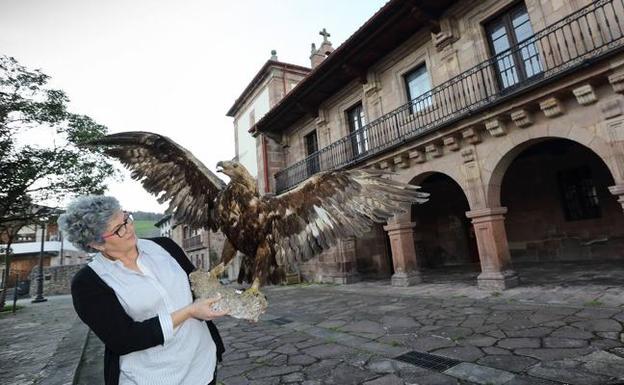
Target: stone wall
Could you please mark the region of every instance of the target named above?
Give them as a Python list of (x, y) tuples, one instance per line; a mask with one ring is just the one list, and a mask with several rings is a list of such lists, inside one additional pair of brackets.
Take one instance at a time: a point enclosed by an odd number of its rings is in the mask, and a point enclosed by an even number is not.
[[(398, 282), (416, 283), (414, 267), (432, 267), (480, 263), (479, 286), (491, 289), (504, 289), (518, 283), (510, 262), (532, 262), (572, 260), (623, 259), (624, 242), (622, 209), (624, 201), (624, 57), (621, 53), (597, 56), (584, 67), (560, 67), (565, 61), (560, 53), (553, 54), (541, 47), (540, 56), (547, 77), (561, 74), (515, 95), (506, 93), (477, 113), (463, 114), (468, 99), (484, 100), (481, 94), (486, 87), (457, 91), (457, 83), (445, 89), (448, 95), (419, 110), (384, 116), (407, 102), (405, 75), (424, 64), (434, 88), (460, 74), (475, 75), (468, 70), (492, 56), (484, 26), (490, 19), (518, 3), (514, 0), (457, 1), (440, 19), (441, 32), (433, 35), (426, 29), (419, 30), (366, 70), (366, 81), (357, 78), (319, 103), (318, 114), (304, 115), (284, 130), (284, 158), (287, 167), (305, 158), (305, 136), (316, 129), (320, 148), (335, 142), (350, 132), (345, 113), (356, 104), (362, 103), (367, 123), (383, 117), (366, 130), (371, 149), (380, 143), (390, 143), (396, 129), (423, 130), (404, 136), (403, 144), (369, 155), (357, 167), (370, 167), (394, 172), (393, 180), (423, 185), (432, 192), (431, 203), (418, 208), (413, 218), (407, 217), (386, 227), (393, 256), (393, 277), (398, 274)], [(384, 272), (381, 241), (357, 239), (343, 250), (332, 249), (305, 264), (301, 272), (307, 280), (345, 282), (351, 272)], [(591, 168), (592, 181), (577, 188), (567, 182), (567, 207), (583, 201), (574, 197), (595, 186), (601, 216), (572, 220), (563, 210), (564, 197), (558, 175), (568, 175), (569, 168)], [(588, 0), (525, 0), (533, 33), (592, 2)], [(574, 144), (570, 152), (562, 152), (556, 144), (540, 155), (535, 151), (545, 141)], [(485, 71), (481, 82), (501, 88), (492, 73)], [(443, 176), (447, 181), (437, 186), (429, 177)], [(575, 71), (572, 75), (559, 72), (565, 68)], [(345, 144), (340, 155), (350, 152)], [(439, 124), (433, 132), (425, 131)]]
[[(51, 295), (70, 294), (71, 290), (71, 281), (73, 277), (81, 268), (85, 266), (83, 263), (79, 265), (70, 265), (60, 266), (44, 267), (43, 296)], [(36, 266), (32, 270), (30, 276), (30, 294), (32, 297), (36, 296), (37, 285), (36, 278), (40, 267)]]

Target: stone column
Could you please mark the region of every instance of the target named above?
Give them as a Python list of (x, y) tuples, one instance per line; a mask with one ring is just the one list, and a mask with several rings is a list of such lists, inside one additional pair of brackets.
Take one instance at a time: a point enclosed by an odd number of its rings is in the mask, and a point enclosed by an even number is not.
[(349, 238), (340, 239), (338, 247), (338, 251), (336, 259), (336, 273), (332, 274), (333, 282), (339, 284), (348, 284), (358, 282), (360, 277), (357, 271), (356, 252), (356, 242), (355, 237), (347, 237)]
[(467, 217), (471, 219), (474, 227), (480, 259), (482, 273), (478, 277), (478, 285), (480, 288), (493, 290), (502, 290), (514, 287), (518, 285), (518, 276), (512, 269), (507, 237), (504, 222), (504, 215), (507, 211), (507, 207), (498, 207), (482, 209), (466, 212)]
[(383, 227), (387, 232), (390, 239), (391, 250), (394, 269), (394, 273), (391, 279), (392, 286), (410, 286), (421, 282), (421, 280), (414, 243), (414, 234), (415, 222), (399, 222), (389, 224)]
[(619, 184), (609, 187), (609, 191), (618, 198), (618, 201), (621, 205), (624, 210), (624, 184)]

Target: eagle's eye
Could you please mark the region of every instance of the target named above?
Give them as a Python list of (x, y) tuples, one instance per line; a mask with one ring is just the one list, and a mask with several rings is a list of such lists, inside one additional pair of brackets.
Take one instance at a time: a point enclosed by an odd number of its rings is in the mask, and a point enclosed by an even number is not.
[(238, 164), (234, 164), (233, 166), (234, 168), (238, 168), (239, 165)]

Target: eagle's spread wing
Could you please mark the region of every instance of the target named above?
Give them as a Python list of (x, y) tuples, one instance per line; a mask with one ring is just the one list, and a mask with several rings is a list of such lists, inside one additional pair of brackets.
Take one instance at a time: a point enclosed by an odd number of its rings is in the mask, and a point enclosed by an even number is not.
[(176, 221), (198, 227), (209, 227), (216, 231), (216, 226), (211, 214), (214, 204), (214, 200), (220, 191), (225, 188), (225, 183), (220, 179), (188, 151), (170, 139), (161, 135), (145, 132), (124, 132), (106, 136), (88, 143), (86, 145), (107, 145), (106, 153), (118, 159), (126, 166), (132, 170), (132, 177), (140, 181), (148, 192), (158, 196), (158, 200), (161, 204), (171, 199), (168, 211), (172, 213)]
[(291, 265), (307, 260), (334, 245), (337, 239), (353, 236), (360, 236), (370, 230), (374, 222), (382, 223), (395, 214), (404, 212), (409, 209), (412, 203), (422, 203), (427, 200), (428, 194), (418, 191), (419, 187), (400, 183), (384, 177), (388, 172), (376, 170), (350, 170), (329, 172), (318, 174), (299, 187), (282, 195), (266, 199), (267, 206), (273, 216), (271, 235), (278, 265)]

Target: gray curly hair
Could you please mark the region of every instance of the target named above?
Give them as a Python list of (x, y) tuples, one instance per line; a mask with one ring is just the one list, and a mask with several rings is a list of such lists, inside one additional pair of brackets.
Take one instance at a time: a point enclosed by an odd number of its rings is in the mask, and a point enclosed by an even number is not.
[(58, 221), (58, 225), (65, 235), (66, 239), (76, 247), (87, 252), (96, 252), (98, 251), (88, 245), (91, 243), (104, 243), (102, 236), (106, 231), (107, 226), (110, 220), (120, 209), (120, 205), (116, 198), (105, 196), (99, 196), (91, 195), (78, 197), (69, 204), (64, 214), (60, 215)]

